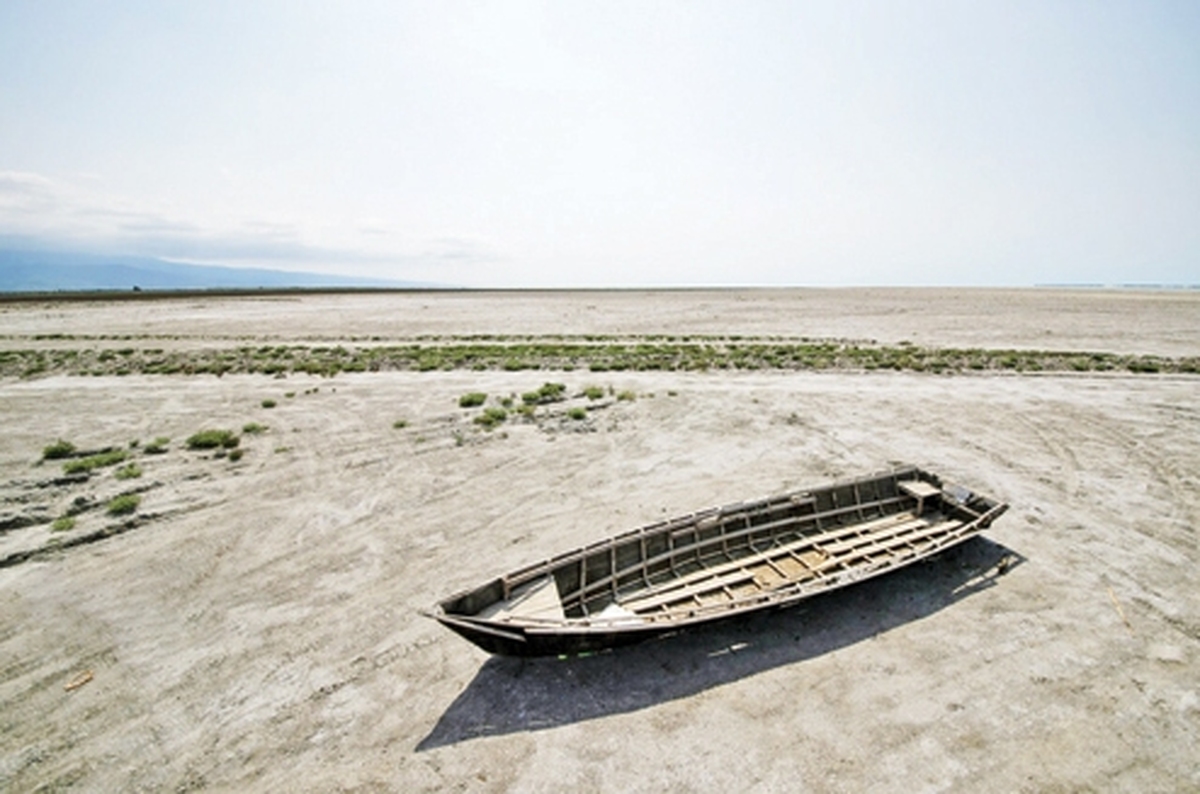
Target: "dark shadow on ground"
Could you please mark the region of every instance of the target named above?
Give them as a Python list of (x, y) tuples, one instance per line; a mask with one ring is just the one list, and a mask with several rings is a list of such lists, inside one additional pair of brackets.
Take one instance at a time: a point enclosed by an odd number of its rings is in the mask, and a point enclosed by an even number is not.
[(798, 607), (731, 619), (711, 626), (596, 655), (566, 659), (489, 657), (467, 688), (453, 702), (415, 750), (423, 751), (479, 737), (550, 728), (650, 707), (781, 666), (803, 661), (853, 644), (935, 612), (993, 585), (998, 577), (1025, 559), (994, 541), (978, 536), (930, 559), (895, 572), (804, 601)]

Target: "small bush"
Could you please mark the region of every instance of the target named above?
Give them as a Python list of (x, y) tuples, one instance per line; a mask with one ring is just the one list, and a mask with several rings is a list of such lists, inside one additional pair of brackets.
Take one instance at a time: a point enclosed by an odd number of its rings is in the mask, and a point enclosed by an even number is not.
[(141, 477), (143, 472), (136, 463), (131, 463), (116, 470), (115, 475), (119, 480), (132, 479)]
[(565, 384), (546, 382), (536, 391), (526, 392), (521, 395), (521, 399), (525, 404), (530, 405), (542, 404), (561, 401), (564, 399), (564, 395), (566, 388)]
[(202, 430), (189, 437), (186, 442), (189, 449), (197, 449), (233, 448), (238, 446), (240, 439), (231, 430)]
[(66, 458), (70, 457), (74, 454), (76, 449), (75, 445), (70, 442), (60, 439), (54, 443), (45, 447), (43, 451), (43, 459), (49, 460)]
[(228, 456), (230, 461), (234, 462), (239, 461), (243, 456), (244, 450), (240, 449), (234, 449), (230, 451)]
[(458, 406), (465, 408), (477, 407), (483, 405), (487, 398), (486, 393), (477, 392), (473, 392), (460, 396)]
[(633, 391), (629, 390), (624, 390), (617, 394), (617, 400), (622, 401), (633, 401), (636, 399), (636, 395)]
[(605, 392), (603, 388), (596, 386), (589, 386), (584, 388), (583, 393), (585, 397), (590, 400), (597, 400), (603, 397)]
[(575, 407), (568, 410), (567, 415), (573, 420), (584, 420), (587, 416), (587, 410), (581, 407)]
[(112, 450), (83, 458), (69, 461), (63, 465), (64, 473), (69, 474), (87, 473), (97, 469), (118, 464), (126, 460), (128, 456), (127, 452), (123, 450)]
[(392, 427), (395, 429), (403, 429), (409, 426), (409, 422), (404, 419), (399, 419), (394, 421)]
[(265, 399), (261, 401), (261, 406), (265, 409), (270, 409), (276, 407), (277, 403), (274, 399)]
[[(285, 392), (284, 397), (289, 399), (294, 398), (296, 393), (293, 391), (288, 391), (290, 392)], [(307, 390), (305, 393), (308, 394)]]
[(475, 423), (479, 424), (485, 428), (490, 429), (503, 422), (507, 419), (507, 412), (504, 408), (490, 407), (485, 409), (484, 413), (474, 419)]
[(132, 513), (136, 511), (140, 503), (140, 496), (136, 494), (124, 494), (111, 499), (107, 506), (107, 512), (111, 515), (124, 515)]
[(255, 422), (251, 422), (244, 425), (242, 429), (243, 433), (254, 435), (256, 434), (260, 434), (268, 430), (267, 426)]
[(163, 454), (167, 452), (167, 445), (170, 440), (168, 437), (157, 437), (149, 444), (144, 448), (144, 452), (148, 454)]
[(58, 532), (67, 531), (75, 527), (76, 521), (75, 517), (70, 515), (57, 518), (51, 525), (51, 531)]

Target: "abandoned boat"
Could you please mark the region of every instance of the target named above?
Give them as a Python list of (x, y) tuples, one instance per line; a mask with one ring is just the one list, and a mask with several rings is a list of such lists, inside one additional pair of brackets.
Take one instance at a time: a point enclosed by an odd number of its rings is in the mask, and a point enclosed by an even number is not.
[(759, 610), (789, 606), (809, 597), (894, 570), (944, 550), (977, 534), (1007, 509), (1007, 505), (947, 482), (917, 467), (909, 466), (770, 498), (711, 509), (649, 525), (521, 569), (444, 599), (426, 614), (491, 653), (520, 656), (571, 654), (637, 642), (656, 635)]

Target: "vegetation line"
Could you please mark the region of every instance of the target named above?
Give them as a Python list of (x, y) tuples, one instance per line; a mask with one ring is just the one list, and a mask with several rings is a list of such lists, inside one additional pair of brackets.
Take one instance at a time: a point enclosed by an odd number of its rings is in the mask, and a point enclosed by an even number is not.
[(311, 374), (331, 377), (341, 372), (489, 370), (609, 371), (820, 370), (874, 371), (883, 370), (942, 373), (982, 371), (1184, 373), (1200, 373), (1200, 358), (1057, 351), (922, 347), (910, 344), (884, 345), (842, 340), (783, 341), (742, 337), (660, 337), (639, 339), (594, 337), (565, 341), (553, 337), (499, 341), (439, 341), (432, 343), (345, 345), (265, 345), (171, 351), (160, 348), (0, 350), (0, 377), (35, 377), (59, 374), (82, 375)]

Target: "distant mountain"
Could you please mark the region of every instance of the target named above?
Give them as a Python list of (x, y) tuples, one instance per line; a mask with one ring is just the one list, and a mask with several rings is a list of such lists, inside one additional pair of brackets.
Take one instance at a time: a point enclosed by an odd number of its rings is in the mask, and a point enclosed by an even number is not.
[(108, 290), (144, 290), (289, 288), (348, 287), (371, 288), (433, 288), (433, 284), (274, 270), (183, 264), (152, 258), (22, 250), (0, 250), (0, 292), (34, 292)]

